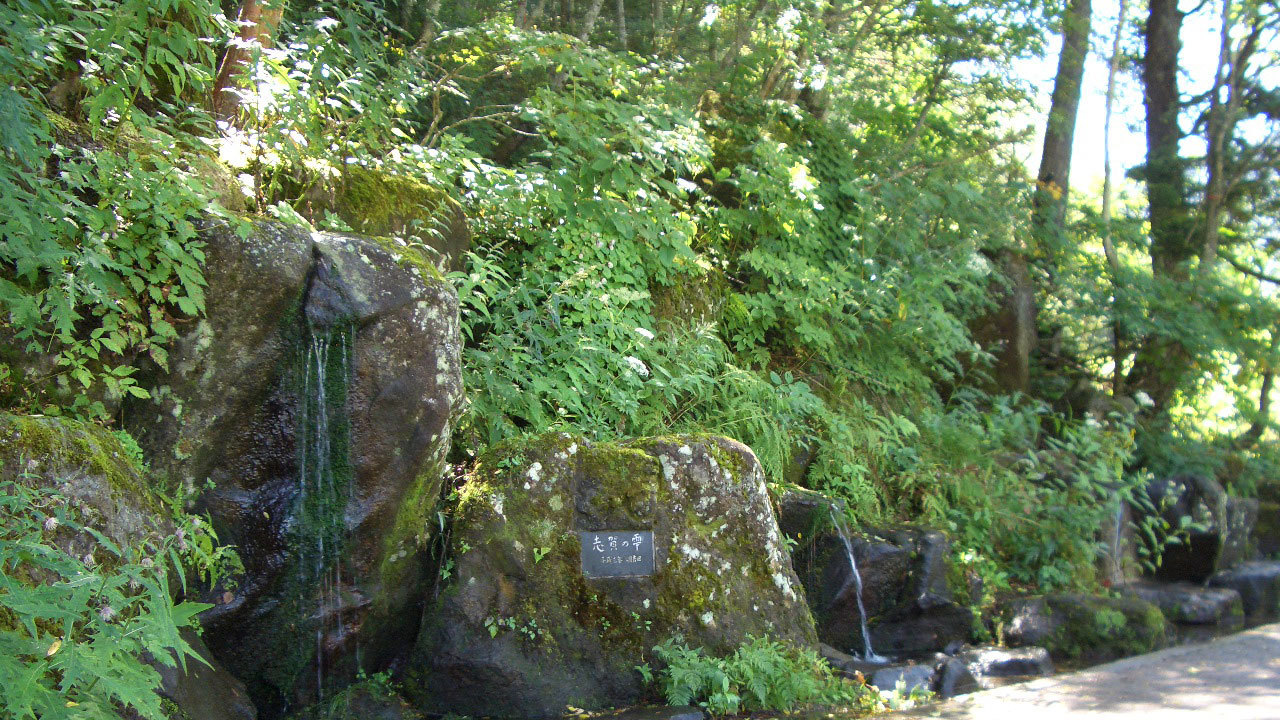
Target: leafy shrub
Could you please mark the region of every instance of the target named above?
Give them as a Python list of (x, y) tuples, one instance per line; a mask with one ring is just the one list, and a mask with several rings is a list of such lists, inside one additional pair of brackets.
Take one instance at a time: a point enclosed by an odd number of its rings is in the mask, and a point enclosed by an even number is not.
[(864, 686), (843, 680), (834, 675), (829, 666), (814, 651), (791, 648), (766, 638), (749, 636), (742, 646), (730, 656), (723, 658), (708, 657), (699, 649), (690, 649), (678, 638), (671, 638), (654, 648), (656, 655), (666, 666), (659, 674), (659, 686), (669, 704), (679, 706), (697, 703), (715, 716), (750, 711), (788, 711), (810, 705), (855, 705), (864, 709), (874, 707), (879, 700), (878, 694)]
[[(125, 711), (150, 720), (165, 719), (157, 691), (161, 675), (144, 658), (170, 667), (198, 657), (180, 635), (181, 629), (194, 626), (196, 614), (210, 606), (191, 602), (173, 603), (170, 593), (171, 568), (200, 536), (215, 542), (205, 523), (188, 524), (187, 538), (177, 535), (121, 548), (97, 529), (77, 523), (75, 508), (57, 493), (8, 482), (0, 483), (0, 718), (18, 720), (82, 718), (116, 719)], [(68, 552), (67, 537), (81, 537), (94, 549), (80, 557)]]
[[(27, 353), (52, 355), (52, 376), (12, 377), (11, 404), (52, 414), (68, 410), (101, 419), (107, 412), (103, 399), (148, 395), (132, 377), (142, 357), (166, 366), (165, 344), (176, 336), (175, 323), (203, 312), (202, 250), (192, 220), (217, 207), (184, 158), (198, 143), (188, 131), (202, 113), (187, 107), (183, 97), (204, 91), (210, 78), (214, 52), (202, 37), (219, 35), (217, 4), (209, 0), (56, 2), (46, 0), (6, 4), (0, 11), (0, 123), (5, 140), (0, 146), (0, 193), (7, 209), (0, 217), (0, 332), (17, 339)], [(46, 108), (46, 94), (79, 123), (55, 116)]]

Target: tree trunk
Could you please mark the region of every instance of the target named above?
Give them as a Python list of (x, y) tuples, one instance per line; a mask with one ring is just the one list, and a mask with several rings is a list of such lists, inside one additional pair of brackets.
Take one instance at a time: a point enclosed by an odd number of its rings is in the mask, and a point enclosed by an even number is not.
[[(1177, 79), (1182, 15), (1177, 8), (1177, 0), (1149, 0), (1149, 14), (1144, 33), (1146, 50), (1143, 62), (1144, 101), (1146, 113), (1147, 153), (1145, 172), (1148, 195), (1151, 241), (1150, 254), (1153, 274), (1157, 280), (1185, 282), (1190, 276), (1185, 262), (1194, 256), (1190, 215), (1186, 197), (1183, 165), (1177, 149), (1181, 136), (1178, 124), (1180, 101)], [(1190, 369), (1190, 357), (1184, 345), (1175, 337), (1156, 333), (1144, 340), (1125, 383), (1129, 391), (1146, 393), (1154, 403), (1152, 415), (1164, 422), (1176, 387)], [(1154, 317), (1158, 326), (1170, 324)]]
[(626, 13), (624, 0), (615, 0), (617, 23), (620, 45), (620, 49), (626, 51), (628, 44), (627, 30), (626, 23)]
[(583, 41), (588, 41), (597, 20), (603, 4), (603, 0), (592, 0), (592, 4), (588, 8), (587, 13), (583, 21), (583, 25), (578, 34), (578, 38)]
[(1104, 114), (1104, 177), (1102, 205), (1103, 246), (1112, 282), (1111, 323), (1113, 350), (1112, 393), (1115, 398), (1124, 393), (1124, 373), (1123, 369), (1127, 334), (1122, 315), (1123, 303), (1121, 296), (1127, 289), (1122, 287), (1119, 275), (1120, 265), (1111, 232), (1112, 219), (1113, 189), (1111, 155), (1111, 132), (1117, 80), (1121, 56), (1121, 46), (1128, 6), (1127, 0), (1120, 0), (1118, 14), (1109, 65)]
[(214, 84), (212, 102), (215, 117), (225, 120), (233, 120), (239, 107), (240, 99), (234, 88), (235, 80), (244, 70), (252, 58), (256, 46), (260, 48), (271, 48), (273, 35), (281, 20), (284, 8), (284, 0), (263, 3), (258, 0), (243, 0), (237, 18), (240, 27), (236, 40), (228, 49), (219, 68)]
[(1063, 45), (1060, 55), (1050, 110), (1047, 122), (1034, 202), (1036, 226), (1039, 231), (1061, 229), (1068, 197), (1071, 156), (1085, 60), (1088, 52), (1088, 44), (1091, 26), (1091, 0), (1070, 0), (1063, 22)]

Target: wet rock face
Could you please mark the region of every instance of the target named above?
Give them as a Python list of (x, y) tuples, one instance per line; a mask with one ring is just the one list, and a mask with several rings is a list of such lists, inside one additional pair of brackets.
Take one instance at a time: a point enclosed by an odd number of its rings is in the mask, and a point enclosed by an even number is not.
[[(972, 615), (968, 609), (954, 601), (946, 583), (949, 543), (941, 532), (919, 528), (898, 528), (853, 534), (849, 541), (862, 583), (862, 596), (874, 652), (896, 656), (917, 656), (940, 650), (956, 641), (966, 640), (972, 631)], [(792, 490), (780, 500), (783, 532), (797, 542), (792, 561), (806, 589), (822, 642), (842, 650), (862, 653), (864, 647), (854, 578), (843, 541), (838, 536), (831, 513), (843, 514), (843, 507), (818, 493)]]
[(1190, 531), (1185, 539), (1166, 546), (1161, 554), (1161, 563), (1154, 573), (1156, 579), (1168, 582), (1182, 581), (1202, 584), (1217, 571), (1231, 568), (1249, 558), (1252, 553), (1250, 537), (1258, 515), (1258, 502), (1254, 500), (1228, 497), (1221, 485), (1211, 478), (1195, 475), (1177, 475), (1151, 484), (1148, 488), (1149, 499), (1165, 521), (1175, 529), (1193, 521), (1198, 527)]
[(412, 640), (426, 583), (426, 550), (452, 424), (462, 398), (456, 295), (428, 263), (389, 241), (306, 231), (263, 222), (245, 239), (219, 225), (205, 230), (207, 316), (186, 331), (171, 352), (168, 372), (156, 371), (148, 382), (156, 401), (137, 402), (128, 410), (129, 428), (143, 445), (155, 471), (197, 493), (197, 509), (210, 514), (223, 542), (238, 546), (247, 574), (209, 596), (218, 605), (202, 617), (211, 649), (242, 679), (267, 717), (308, 701), (326, 676), (339, 681), (355, 672), (356, 652), (365, 668), (379, 669)]
[[(816, 645), (812, 619), (780, 534), (758, 461), (748, 447), (721, 437), (646, 438), (622, 445), (594, 444), (567, 435), (549, 435), (500, 445), (487, 453), (461, 493), (452, 532), (450, 582), (426, 614), (405, 687), (418, 705), (432, 712), (501, 717), (559, 717), (567, 705), (589, 709), (629, 704), (639, 700), (643, 684), (635, 666), (652, 661), (651, 648), (674, 634), (712, 654), (729, 654), (752, 633), (803, 646)], [(653, 575), (592, 579), (584, 576), (582, 532), (610, 531), (620, 543), (633, 540), (635, 532), (652, 531)]]

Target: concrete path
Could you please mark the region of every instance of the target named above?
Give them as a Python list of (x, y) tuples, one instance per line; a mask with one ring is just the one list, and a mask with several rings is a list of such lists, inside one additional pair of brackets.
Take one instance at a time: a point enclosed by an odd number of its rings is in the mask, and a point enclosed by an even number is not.
[(1182, 646), (1098, 666), (1082, 671), (968, 695), (935, 706), (880, 717), (949, 720), (1056, 720), (1060, 718), (1082, 719), (1169, 720), (1280, 720), (1280, 624), (1272, 624), (1199, 645)]

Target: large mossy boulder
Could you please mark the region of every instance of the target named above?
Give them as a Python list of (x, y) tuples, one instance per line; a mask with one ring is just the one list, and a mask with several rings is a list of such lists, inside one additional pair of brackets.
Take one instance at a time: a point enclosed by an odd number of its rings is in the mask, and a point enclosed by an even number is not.
[(1162, 612), (1156, 605), (1134, 596), (1112, 597), (1067, 593), (1055, 593), (1049, 595), (1014, 599), (1004, 605), (1004, 638), (1013, 647), (1037, 646), (1046, 648), (1055, 660), (1088, 664), (1103, 662), (1160, 649), (1170, 643), (1171, 631)]
[[(92, 528), (116, 546), (133, 554), (148, 548), (157, 553), (165, 539), (175, 533), (170, 509), (117, 435), (99, 426), (65, 418), (0, 414), (0, 482), (15, 482), (28, 487), (55, 491), (81, 526)], [(241, 682), (232, 677), (206, 649), (194, 630), (182, 629), (182, 637), (202, 659), (188, 658), (183, 667), (150, 661), (159, 673), (160, 694), (172, 702), (178, 716), (199, 720), (253, 720), (258, 715)], [(100, 572), (109, 574), (121, 563), (121, 557), (104, 548), (98, 535), (66, 525), (57, 525), (51, 541), (62, 551), (76, 558), (90, 558)], [(179, 591), (179, 582), (174, 579), (172, 591)]]
[[(791, 489), (780, 499), (782, 530), (793, 543), (792, 559), (813, 611), (820, 639), (828, 645), (857, 654), (866, 653), (862, 627), (864, 610), (873, 653), (898, 657), (917, 657), (941, 650), (954, 643), (968, 640), (973, 631), (973, 612), (955, 600), (948, 586), (950, 545), (944, 534), (933, 529), (908, 527), (845, 531), (838, 520), (845, 513), (841, 503), (813, 491)], [(854, 577), (855, 564), (859, 578)]]
[[(635, 703), (644, 689), (637, 666), (654, 661), (650, 649), (674, 634), (712, 654), (729, 654), (750, 635), (766, 635), (797, 646), (816, 646), (813, 623), (779, 531), (762, 470), (749, 447), (717, 436), (643, 439), (621, 445), (595, 444), (567, 435), (555, 434), (499, 445), (484, 455), (462, 492), (452, 529), (450, 582), (427, 612), (406, 687), (417, 704), (429, 711), (500, 717), (548, 717), (563, 714), (568, 706), (589, 709)], [(653, 532), (653, 574), (621, 578), (585, 578), (581, 533), (611, 531), (620, 542), (630, 542), (636, 532)]]
[(236, 545), (247, 569), (235, 584), (214, 589), (209, 598), (218, 605), (202, 616), (209, 646), (245, 683), (268, 717), (316, 698), (319, 684), (341, 685), (361, 667), (379, 670), (412, 644), (429, 578), (427, 551), (452, 425), (462, 399), (457, 296), (432, 265), (413, 250), (389, 240), (308, 231), (264, 221), (245, 237), (220, 224), (205, 229), (207, 315), (185, 331), (170, 352), (168, 371), (157, 370), (146, 380), (155, 400), (135, 402), (127, 411), (128, 424), (160, 476), (195, 493), (197, 510), (209, 512), (223, 541)]

